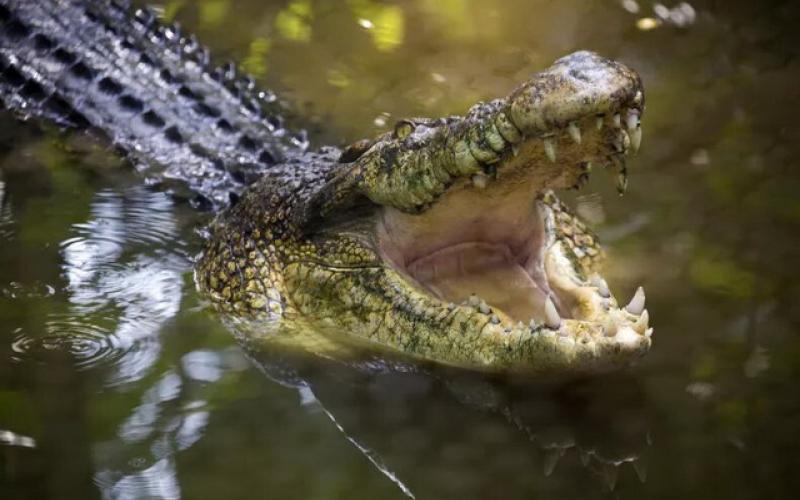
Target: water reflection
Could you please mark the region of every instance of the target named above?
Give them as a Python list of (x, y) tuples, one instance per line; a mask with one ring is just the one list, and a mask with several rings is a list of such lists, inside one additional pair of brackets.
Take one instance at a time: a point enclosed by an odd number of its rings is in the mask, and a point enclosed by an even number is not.
[[(405, 496), (427, 498), (462, 496), (475, 499), (508, 480), (507, 489), (545, 490), (578, 481), (583, 492), (614, 491), (619, 480), (645, 482), (648, 473), (642, 454), (650, 445), (647, 402), (638, 381), (627, 374), (569, 383), (536, 383), (487, 379), (479, 375), (457, 371), (428, 370), (408, 365), (399, 365), (365, 352), (345, 363), (307, 358), (264, 343), (248, 346), (251, 359), (273, 382), (296, 389), (300, 406), (307, 412), (324, 416), (367, 461)], [(438, 475), (460, 478), (458, 484), (444, 484)], [(480, 475), (469, 472), (480, 463)]]
[[(218, 388), (213, 384), (249, 367), (238, 349), (227, 348), (216, 351), (204, 349), (186, 353), (178, 365), (168, 370), (146, 389), (131, 412), (118, 426), (113, 439), (97, 445), (94, 460), (96, 464), (95, 483), (101, 490), (104, 498), (114, 499), (157, 498), (182, 498), (176, 462), (177, 454), (188, 449), (201, 439), (210, 417), (209, 398)], [(117, 437), (125, 445), (120, 447)]]
[(50, 313), (45, 321), (44, 331), (31, 335), (23, 331), (12, 342), (17, 360), (38, 356), (44, 351), (59, 349), (70, 352), (79, 367), (86, 369), (103, 366), (109, 369), (105, 381), (108, 386), (132, 382), (142, 377), (158, 358), (161, 346), (158, 336), (161, 326), (178, 312), (183, 294), (184, 276), (191, 266), (191, 260), (178, 233), (172, 201), (167, 195), (138, 186), (119, 192), (115, 190), (100, 190), (91, 203), (89, 220), (72, 225), (72, 236), (61, 243), (62, 269), (66, 284), (63, 290), (69, 304), (66, 311)]
[(167, 457), (159, 460), (155, 463), (135, 474), (126, 475), (117, 480), (112, 474), (99, 474), (96, 482), (103, 492), (103, 498), (117, 500), (123, 500), (144, 498), (175, 499), (181, 498), (179, 485), (173, 457)]
[[(138, 405), (117, 429), (117, 435), (127, 446), (123, 448), (110, 444), (108, 453), (99, 452), (95, 458), (99, 466), (95, 476), (95, 482), (101, 489), (105, 498), (119, 499), (148, 497), (167, 498), (180, 498), (180, 492), (174, 460), (175, 444), (180, 448), (179, 430), (188, 422), (188, 441), (193, 442), (199, 439), (207, 412), (195, 413), (191, 411), (185, 414), (170, 411), (169, 403), (180, 396), (182, 388), (181, 377), (175, 373), (168, 372), (146, 391)], [(129, 457), (130, 450), (135, 450), (143, 456)], [(192, 424), (199, 420), (201, 425)]]
[(36, 448), (36, 441), (31, 437), (18, 434), (8, 430), (0, 429), (0, 444), (11, 446), (15, 446), (31, 448)]
[(326, 409), (324, 405), (318, 400), (310, 385), (304, 384), (297, 388), (300, 396), (301, 405), (311, 411), (320, 412), (327, 416), (331, 422), (347, 441), (353, 445), (375, 468), (379, 472), (385, 476), (388, 480), (395, 484), (400, 491), (406, 496), (410, 498), (416, 498), (414, 494), (411, 490), (384, 462), (380, 455), (367, 446), (360, 443), (356, 437), (342, 426), (337, 420), (335, 415)]
[(13, 216), (10, 204), (6, 199), (5, 184), (1, 179), (0, 182), (0, 241), (9, 241), (14, 235), (12, 224), (13, 224)]

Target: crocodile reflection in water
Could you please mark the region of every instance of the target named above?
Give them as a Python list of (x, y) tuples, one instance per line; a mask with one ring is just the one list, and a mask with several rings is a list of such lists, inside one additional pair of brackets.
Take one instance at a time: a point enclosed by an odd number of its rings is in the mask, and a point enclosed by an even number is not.
[[(445, 370), (425, 371), (414, 365), (392, 364), (365, 351), (345, 365), (336, 360), (308, 362), (303, 355), (260, 344), (247, 355), (271, 380), (298, 391), (299, 402), (310, 412), (320, 413), (331, 420), (346, 439), (407, 496), (446, 498), (462, 493), (471, 498), (481, 491), (493, 491), (505, 480), (517, 485), (509, 488), (536, 491), (546, 476), (549, 484), (565, 482), (565, 488), (585, 492), (616, 489), (618, 481), (647, 481), (647, 469), (644, 454), (649, 438), (649, 420), (640, 385), (630, 374), (612, 374), (569, 384), (531, 384), (529, 380), (519, 386), (493, 382), (469, 372)], [(427, 479), (439, 474), (473, 478), (460, 486)], [(483, 472), (477, 476), (472, 472), (476, 466)], [(437, 435), (435, 442), (423, 437)]]
[(305, 136), (283, 129), (279, 105), (271, 94), (257, 91), (251, 79), (239, 77), (233, 65), (211, 68), (207, 50), (173, 26), (160, 26), (146, 9), (132, 16), (117, 3), (36, 1), (21, 3), (0, 1), (2, 32), (0, 55), (0, 90), (5, 105), (23, 116), (37, 116), (103, 133), (153, 182), (215, 209), (243, 198), (214, 223), (206, 251), (197, 268), (197, 285), (228, 318), (264, 328), (277, 319), (306, 322), (317, 328), (329, 323), (355, 337), (426, 360), (492, 371), (596, 371), (625, 365), (649, 350), (651, 331), (641, 289), (623, 309), (596, 270), (601, 252), (594, 237), (549, 190), (582, 184), (592, 164), (620, 169), (620, 189), (625, 189), (625, 155), (639, 147), (644, 96), (638, 75), (624, 66), (585, 51), (565, 57), (504, 98), (474, 106), (464, 118), (400, 120), (394, 132), (340, 151), (329, 147), (315, 153), (305, 152)]

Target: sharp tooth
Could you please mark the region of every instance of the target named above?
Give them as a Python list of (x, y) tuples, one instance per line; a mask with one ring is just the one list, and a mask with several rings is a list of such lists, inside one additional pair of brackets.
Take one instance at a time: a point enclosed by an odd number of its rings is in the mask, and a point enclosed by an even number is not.
[(587, 450), (580, 449), (579, 453), (579, 457), (581, 464), (585, 467), (589, 465), (591, 459), (591, 455), (590, 452), (586, 451)]
[(537, 328), (537, 324), (535, 320), (533, 319), (531, 319), (529, 323), (529, 327), (531, 330), (535, 330)]
[(601, 475), (610, 491), (613, 491), (615, 488), (618, 476), (618, 469), (615, 465), (608, 463), (600, 465)]
[(545, 322), (546, 326), (552, 329), (556, 329), (560, 328), (561, 324), (561, 318), (550, 296), (548, 296), (545, 302), (544, 308), (545, 316)]
[(640, 335), (636, 333), (633, 329), (627, 326), (618, 329), (614, 339), (618, 344), (623, 345), (632, 346), (641, 345), (641, 341), (642, 339)]
[(513, 144), (512, 147), (512, 153), (514, 157), (518, 156), (519, 152), (519, 147), (517, 144)]
[(590, 173), (592, 171), (593, 165), (591, 162), (585, 162), (584, 164), (584, 168), (586, 173)]
[(642, 134), (642, 130), (641, 126), (640, 126), (630, 132), (630, 140), (631, 148), (634, 153), (638, 152), (641, 144)]
[(415, 193), (413, 192), (408, 192), (408, 197), (411, 202), (415, 205), (418, 206), (423, 205), (427, 202)]
[(621, 117), (619, 113), (615, 113), (612, 118), (614, 126), (618, 128), (622, 127), (621, 126)]
[(486, 175), (482, 173), (478, 173), (472, 176), (472, 180), (473, 186), (479, 189), (483, 189), (486, 187), (488, 179)]
[(642, 463), (640, 459), (637, 459), (632, 462), (632, 465), (641, 483), (645, 483), (647, 476), (647, 471), (646, 464)]
[(485, 301), (481, 301), (478, 307), (478, 309), (481, 313), (485, 314), (489, 314), (491, 311), (491, 309)]
[(591, 278), (590, 284), (595, 287), (596, 287), (600, 296), (606, 298), (610, 297), (610, 291), (607, 282), (602, 278), (596, 275)]
[(477, 307), (479, 306), (481, 302), (479, 298), (474, 294), (471, 294), (468, 300), (468, 304), (473, 307)]
[(602, 116), (597, 116), (596, 119), (595, 126), (598, 131), (602, 130), (604, 123), (604, 117)]
[(547, 452), (544, 458), (544, 468), (543, 472), (546, 477), (551, 475), (555, 469), (557, 464), (561, 458), (564, 454), (564, 449), (560, 448), (555, 448), (547, 451)]
[(496, 314), (492, 314), (490, 318), (490, 322), (493, 324), (498, 324), (500, 323), (500, 319), (499, 318)]
[(549, 138), (543, 140), (544, 148), (547, 157), (553, 164), (556, 160), (556, 149), (553, 140)]
[(642, 287), (640, 285), (637, 289), (633, 297), (630, 302), (625, 308), (628, 312), (635, 315), (639, 315), (643, 313), (645, 306), (645, 293)]
[(580, 128), (573, 122), (569, 124), (567, 129), (570, 136), (576, 144), (581, 144), (581, 135)]
[(629, 131), (635, 130), (639, 125), (639, 116), (635, 111), (631, 110), (628, 114), (626, 120), (626, 125)]
[(648, 310), (644, 309), (641, 314), (639, 318), (633, 326), (633, 329), (638, 333), (643, 335), (647, 332), (649, 324), (649, 315)]

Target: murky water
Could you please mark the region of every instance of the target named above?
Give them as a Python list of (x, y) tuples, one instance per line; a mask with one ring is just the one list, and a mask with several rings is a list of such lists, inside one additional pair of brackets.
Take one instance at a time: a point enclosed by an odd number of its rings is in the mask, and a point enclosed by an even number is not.
[(309, 121), (315, 141), (340, 143), (380, 132), (401, 116), (435, 116), (462, 111), (474, 101), (502, 95), (533, 71), (574, 49), (589, 48), (630, 64), (643, 74), (648, 96), (643, 149), (631, 164), (630, 192), (618, 199), (610, 179), (600, 173), (581, 193), (566, 195), (602, 236), (611, 255), (611, 284), (622, 297), (643, 283), (655, 330), (654, 349), (640, 365), (622, 374), (563, 386), (503, 382), (462, 374), (386, 371), (379, 362), (357, 370), (319, 359), (304, 359), (278, 351), (245, 354), (214, 317), (201, 309), (192, 284), (191, 263), (205, 217), (145, 187), (113, 156), (82, 138), (67, 138), (0, 117), (0, 498), (496, 498), (795, 498), (800, 488), (798, 449), (800, 442), (800, 279), (800, 178), (796, 163), (800, 133), (800, 46), (793, 35), (800, 10), (794, 2), (704, 2), (656, 4), (644, 1), (416, 0), (401, 2), (310, 0), (278, 1), (176, 0), (162, 5), (165, 16), (178, 18), (223, 57), (233, 57), (292, 102)]

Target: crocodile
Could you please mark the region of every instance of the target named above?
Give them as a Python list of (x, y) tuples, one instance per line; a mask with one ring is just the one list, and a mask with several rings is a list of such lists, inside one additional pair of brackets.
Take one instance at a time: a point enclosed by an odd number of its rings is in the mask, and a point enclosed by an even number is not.
[(600, 272), (604, 254), (595, 236), (552, 191), (583, 185), (593, 166), (617, 170), (620, 192), (627, 184), (626, 158), (640, 147), (645, 100), (641, 78), (627, 66), (584, 50), (565, 56), (502, 98), (474, 105), (465, 115), (435, 119), (417, 118), (398, 121), (391, 132), (341, 148), (325, 146), (311, 152), (306, 134), (286, 126), (287, 107), (272, 93), (259, 90), (251, 77), (239, 75), (234, 63), (213, 66), (208, 50), (174, 24), (162, 24), (151, 11), (114, 1), (66, 0), (0, 1), (0, 96), (5, 106), (23, 118), (42, 118), (63, 127), (83, 128), (113, 144), (154, 185), (219, 214), (209, 226), (205, 248), (195, 265), (196, 288), (241, 336), (253, 337), (282, 325), (300, 325), (320, 336), (337, 336), (371, 348), (421, 361), (489, 372), (542, 373), (592, 372), (624, 367), (650, 350), (652, 333), (641, 287), (626, 306), (620, 306)]

